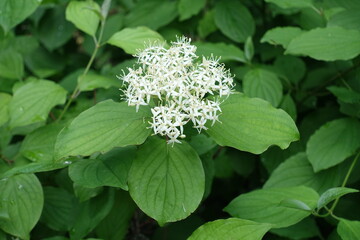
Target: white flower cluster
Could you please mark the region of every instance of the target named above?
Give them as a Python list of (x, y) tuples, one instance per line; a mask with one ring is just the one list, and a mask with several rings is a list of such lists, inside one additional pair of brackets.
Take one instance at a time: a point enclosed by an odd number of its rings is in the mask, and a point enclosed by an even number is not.
[(129, 73), (120, 77), (128, 86), (124, 93), (126, 100), (130, 106), (136, 106), (136, 111), (138, 111), (140, 105), (148, 105), (152, 100), (158, 105), (151, 110), (153, 115), (151, 125), (155, 134), (159, 134), (163, 136), (167, 136), (168, 143), (180, 142), (178, 138), (185, 138), (183, 126), (190, 121), (199, 132), (203, 129), (208, 129), (204, 126), (209, 119), (214, 124), (218, 119), (218, 114), (221, 110), (219, 101), (206, 99), (208, 95), (226, 96), (230, 94), (233, 86), (233, 80), (231, 75), (218, 60), (213, 58), (209, 59), (203, 57), (197, 64), (195, 61), (198, 57), (195, 53), (196, 47), (190, 44), (191, 39), (183, 37), (172, 43), (171, 48), (167, 49), (161, 45), (154, 45), (149, 47), (135, 55), (138, 59), (139, 68), (135, 69), (129, 68)]

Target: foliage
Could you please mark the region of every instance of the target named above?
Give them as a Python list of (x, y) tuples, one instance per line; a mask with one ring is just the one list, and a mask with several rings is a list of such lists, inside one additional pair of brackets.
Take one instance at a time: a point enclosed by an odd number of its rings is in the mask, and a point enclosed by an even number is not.
[[(360, 214), (359, 209), (360, 167), (357, 163), (360, 153), (360, 27), (359, 20), (360, 0), (217, 0), (0, 0), (0, 239), (59, 239), (63, 240), (98, 239), (108, 240), (131, 239), (336, 239), (348, 240), (360, 239)], [(165, 66), (144, 66), (151, 60), (155, 65), (162, 54), (179, 54), (170, 47), (182, 41), (190, 50), (191, 62), (176, 62), (170, 80), (187, 78), (185, 95), (177, 88), (169, 94), (164, 87), (141, 103), (144, 94), (131, 102), (129, 96), (136, 93), (139, 84), (131, 79), (140, 64), (146, 74), (171, 69), (172, 58), (162, 62)], [(215, 108), (205, 112), (188, 106), (189, 102)], [(173, 120), (181, 135), (165, 132), (170, 125)], [(166, 123), (160, 121), (165, 108), (172, 114)], [(150, 89), (160, 82), (163, 75), (156, 75), (158, 79), (145, 86)], [(199, 83), (204, 77), (217, 79), (213, 84)], [(146, 56), (140, 51), (161, 45), (160, 52), (145, 50)], [(174, 113), (172, 105), (182, 103), (180, 112)], [(186, 69), (185, 77), (178, 73)], [(127, 90), (130, 84), (134, 91)]]

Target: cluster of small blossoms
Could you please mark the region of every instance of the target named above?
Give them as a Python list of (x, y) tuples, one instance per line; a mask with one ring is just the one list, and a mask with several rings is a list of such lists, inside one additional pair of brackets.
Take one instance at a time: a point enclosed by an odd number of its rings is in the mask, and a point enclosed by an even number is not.
[(159, 134), (167, 137), (169, 143), (181, 142), (177, 138), (184, 138), (184, 125), (191, 121), (193, 125), (199, 132), (203, 129), (207, 129), (205, 125), (209, 119), (213, 125), (218, 119), (218, 114), (221, 112), (219, 100), (210, 100), (205, 97), (210, 95), (227, 96), (230, 94), (233, 87), (233, 79), (229, 71), (225, 69), (223, 65), (219, 63), (217, 59), (212, 58), (208, 59), (204, 57), (197, 64), (195, 61), (198, 57), (195, 53), (196, 47), (190, 44), (191, 39), (183, 37), (172, 43), (169, 49), (161, 45), (152, 45), (135, 55), (139, 67), (134, 69), (129, 67), (129, 74), (120, 77), (128, 86), (124, 91), (125, 98), (130, 106), (136, 106), (136, 111), (138, 111), (140, 105), (148, 105), (153, 98), (159, 105), (151, 109), (153, 115), (151, 125), (155, 134)]

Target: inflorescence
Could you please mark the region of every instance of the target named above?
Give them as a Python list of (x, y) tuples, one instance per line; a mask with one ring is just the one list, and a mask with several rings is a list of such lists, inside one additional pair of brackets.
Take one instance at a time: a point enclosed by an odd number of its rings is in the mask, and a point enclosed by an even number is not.
[(171, 47), (167, 49), (161, 44), (152, 45), (135, 55), (139, 68), (128, 68), (129, 74), (123, 74), (120, 78), (127, 84), (127, 88), (123, 92), (127, 101), (129, 106), (136, 106), (136, 111), (138, 111), (140, 105), (149, 105), (151, 101), (155, 102), (157, 106), (152, 108), (152, 122), (149, 122), (155, 134), (159, 134), (167, 137), (169, 143), (181, 142), (177, 138), (185, 138), (184, 131), (184, 125), (191, 121), (193, 125), (199, 132), (203, 129), (207, 129), (205, 125), (208, 120), (213, 124), (218, 120), (219, 112), (221, 112), (220, 103), (218, 99), (212, 100), (205, 98), (210, 95), (227, 96), (231, 93), (233, 86), (233, 79), (229, 71), (225, 69), (224, 65), (219, 63), (219, 59), (203, 57), (198, 63), (195, 62), (198, 57), (195, 53), (197, 47), (190, 44), (191, 39), (183, 37), (171, 43)]

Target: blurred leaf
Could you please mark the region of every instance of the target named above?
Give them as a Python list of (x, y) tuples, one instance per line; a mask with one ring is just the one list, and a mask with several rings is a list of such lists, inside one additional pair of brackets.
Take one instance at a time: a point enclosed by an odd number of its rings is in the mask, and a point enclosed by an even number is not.
[(280, 206), (284, 207), (291, 208), (299, 210), (307, 211), (311, 212), (312, 209), (305, 203), (302, 201), (295, 199), (285, 199), (280, 202)]
[(11, 28), (12, 28), (23, 21), (24, 20), (30, 15), (34, 12), (41, 2), (43, 0), (15, 0), (17, 1), (9, 0), (1, 0), (0, 3), (0, 24), (7, 33)]
[(340, 100), (346, 103), (359, 103), (360, 101), (360, 93), (354, 91), (350, 89), (343, 87), (331, 86), (326, 88)]
[(10, 220), (0, 221), (0, 228), (7, 233), (21, 238), (26, 240), (30, 240), (30, 232), (39, 220), (43, 206), (43, 193), (41, 185), (39, 181), (34, 174), (21, 174), (23, 175), (18, 175), (7, 178), (0, 179), (0, 190), (1, 194), (0, 199), (0, 209), (4, 209)]
[(111, 100), (107, 100), (99, 103), (91, 108), (83, 112), (71, 122), (71, 124), (63, 129), (58, 136), (55, 146), (55, 159), (60, 160), (64, 157), (80, 155), (87, 156), (97, 152), (106, 152), (115, 147), (120, 147), (130, 145), (138, 145), (144, 142), (149, 135), (151, 130), (147, 128), (147, 123), (146, 118), (151, 116), (150, 109), (145, 106), (141, 107), (137, 113), (134, 107), (129, 107), (126, 102), (116, 103)]
[(231, 61), (246, 62), (244, 54), (244, 52), (239, 48), (234, 45), (230, 44), (220, 43), (209, 43), (197, 42), (194, 44), (197, 48), (196, 53), (199, 56), (211, 57), (212, 56), (216, 57), (220, 57), (220, 61)]
[(300, 28), (296, 27), (277, 27), (267, 31), (261, 39), (260, 42), (262, 43), (266, 42), (273, 45), (280, 45), (285, 48), (289, 45), (290, 41), (301, 34), (303, 32)]
[(20, 35), (15, 38), (12, 43), (15, 50), (24, 56), (28, 56), (30, 54), (39, 47), (39, 43), (37, 39), (33, 36), (25, 35)]
[(98, 88), (103, 88), (107, 89), (111, 87), (115, 87), (120, 88), (121, 84), (120, 80), (115, 77), (111, 78), (91, 72), (85, 75), (80, 75), (78, 79), (79, 89), (81, 91), (91, 91)]
[(9, 49), (10, 50), (1, 50), (0, 55), (0, 76), (3, 77), (13, 79), (20, 79), (23, 77), (24, 73), (24, 68), (23, 59), (21, 55), (17, 52), (13, 50)]
[(107, 17), (105, 25), (102, 40), (104, 42), (106, 42), (111, 36), (122, 28), (124, 23), (124, 15), (117, 13), (119, 14), (117, 14)]
[(106, 186), (119, 187), (125, 190), (128, 190), (127, 182), (128, 174), (131, 166), (132, 160), (135, 156), (135, 147), (132, 146), (130, 147), (113, 149), (113, 150), (101, 156), (96, 159), (86, 159), (78, 161), (73, 164), (69, 167), (69, 176), (75, 183), (84, 187), (90, 188), (94, 188), (102, 186)]
[(117, 32), (112, 36), (110, 38), (107, 42), (108, 43), (123, 49), (126, 53), (131, 54), (135, 54), (140, 50), (144, 48), (149, 44), (156, 42), (160, 43), (164, 41), (160, 34), (146, 27), (138, 27), (136, 28), (127, 28), (120, 30), (122, 31)]
[(335, 187), (337, 188), (333, 188), (329, 189), (323, 193), (318, 201), (317, 205), (317, 209), (319, 210), (324, 207), (328, 204), (334, 200), (343, 196), (350, 193), (354, 193), (359, 192), (359, 190), (350, 188), (342, 187)]
[(115, 240), (124, 239), (129, 227), (130, 221), (134, 213), (136, 206), (131, 198), (127, 192), (123, 191), (117, 191), (115, 194), (115, 199), (114, 203), (110, 212), (98, 225), (95, 230), (98, 237), (108, 240)]
[(213, 10), (212, 10), (205, 12), (205, 13), (203, 17), (199, 22), (197, 28), (198, 34), (199, 32), (200, 37), (204, 38), (208, 36), (210, 34), (217, 30), (217, 27), (215, 23), (214, 16), (215, 15)]
[(188, 19), (192, 16), (198, 14), (203, 7), (204, 9), (205, 3), (206, 5), (206, 0), (180, 0), (178, 5), (178, 9), (180, 17), (179, 20), (182, 21)]
[(274, 65), (277, 69), (282, 77), (285, 77), (290, 83), (297, 84), (302, 80), (305, 75), (306, 71), (306, 67), (305, 62), (301, 59), (297, 57), (286, 55), (284, 56), (282, 55), (277, 57), (274, 63)]
[(286, 199), (295, 199), (303, 202), (308, 205), (311, 209), (315, 208), (319, 196), (313, 189), (302, 186), (297, 186), (299, 187), (276, 188), (256, 190), (248, 193), (242, 194), (233, 200), (224, 210), (232, 215), (232, 216), (252, 220), (261, 223), (271, 223), (273, 228), (280, 228), (290, 226), (300, 221), (311, 214), (310, 212), (284, 207), (280, 205), (280, 202)]
[(314, 219), (312, 218), (306, 218), (294, 225), (285, 228), (273, 229), (272, 228), (271, 233), (275, 233), (276, 235), (288, 238), (297, 240), (310, 238), (315, 237), (319, 237), (320, 233), (316, 223)]
[(150, 0), (152, 1), (145, 0), (147, 1), (138, 1), (134, 9), (131, 10), (129, 14), (125, 18), (125, 25), (128, 27), (146, 26), (154, 30), (166, 25), (173, 21), (177, 16), (177, 1)]
[(246, 7), (237, 1), (225, 0), (223, 1), (219, 1), (215, 6), (215, 22), (218, 27), (222, 33), (234, 41), (241, 43), (246, 41), (247, 37), (252, 36), (255, 30), (255, 23), (253, 18), (251, 14)]
[(336, 186), (340, 184), (343, 176), (337, 167), (316, 173), (315, 174), (310, 163), (309, 162), (305, 153), (302, 152), (292, 156), (278, 166), (272, 173), (268, 180), (264, 184), (263, 188), (284, 187), (291, 187), (304, 185), (312, 188), (318, 192), (321, 193), (325, 191), (329, 188)]
[(54, 124), (50, 124), (39, 128), (27, 135), (24, 140), (21, 146), (20, 152), (24, 156), (32, 161), (39, 162), (53, 162), (54, 147), (57, 135), (64, 126), (59, 124)]
[(290, 95), (288, 94), (284, 96), (282, 101), (280, 105), (280, 108), (284, 110), (296, 121), (297, 117), (297, 112), (296, 105), (294, 101)]
[(96, 14), (96, 12), (100, 13), (100, 8), (98, 4), (91, 0), (86, 0), (88, 1), (71, 1), (68, 5), (66, 9), (66, 19), (71, 22), (79, 29), (92, 36), (95, 36), (99, 23), (100, 19), (99, 14)]
[(353, 30), (347, 30), (342, 28), (336, 27), (330, 28), (319, 28), (311, 30), (300, 35), (294, 38), (289, 44), (286, 50), (285, 54), (302, 55), (308, 56), (317, 60), (329, 61), (342, 60), (348, 60), (353, 58), (357, 56), (360, 52), (360, 41), (357, 40), (360, 39), (360, 32)]
[(259, 223), (247, 220), (236, 218), (230, 218), (226, 219), (222, 219), (206, 223), (197, 229), (187, 240), (214, 240), (223, 239), (225, 235), (227, 239), (236, 239), (257, 240), (261, 240), (266, 232), (270, 230), (271, 226), (270, 224)]
[(254, 98), (249, 98), (241, 94), (232, 94), (221, 104), (222, 113), (219, 117), (220, 122), (215, 123), (215, 125), (208, 128), (207, 133), (220, 145), (233, 147), (243, 151), (246, 151), (257, 154), (264, 152), (270, 145), (277, 145), (283, 149), (287, 148), (292, 141), (298, 140), (299, 134), (295, 124), (289, 115), (282, 110), (273, 108), (271, 104), (263, 100)]
[(79, 202), (83, 202), (87, 201), (92, 198), (97, 196), (103, 191), (103, 187), (90, 188), (84, 187), (75, 183), (73, 185), (74, 193)]
[(205, 185), (205, 176), (201, 161), (194, 149), (192, 149), (190, 145), (185, 142), (171, 146), (164, 140), (157, 137), (151, 137), (139, 149), (137, 155), (132, 164), (128, 180), (130, 195), (140, 208), (145, 213), (156, 220), (161, 224), (177, 221), (185, 218), (191, 214), (199, 205), (204, 193)]
[(61, 188), (49, 187), (44, 187), (44, 207), (41, 218), (41, 221), (45, 224), (50, 228), (57, 231), (69, 231), (71, 227), (75, 221), (76, 212), (75, 210), (79, 207), (74, 196), (65, 190)]
[(35, 32), (39, 39), (45, 46), (49, 50), (51, 51), (65, 44), (71, 37), (75, 29), (72, 24), (65, 20), (65, 8), (61, 6), (57, 6), (57, 7), (47, 10), (46, 14), (42, 18)]
[(334, 15), (329, 19), (327, 27), (331, 27), (338, 26), (347, 29), (351, 29), (360, 30), (360, 22), (359, 7), (360, 5), (356, 6), (359, 8), (355, 9), (351, 9), (343, 11), (340, 12)]
[(344, 219), (340, 219), (340, 221), (337, 228), (337, 232), (340, 236), (342, 240), (355, 240), (360, 239), (360, 221), (352, 221)]
[(254, 55), (254, 47), (253, 42), (251, 37), (248, 37), (246, 40), (244, 47), (244, 51), (246, 60), (250, 63)]
[(39, 122), (42, 122), (46, 120), (51, 109), (55, 106), (59, 104), (63, 104), (66, 99), (66, 90), (61, 87), (55, 83), (50, 81), (44, 80), (37, 80), (26, 83), (15, 91), (12, 99), (10, 103), (10, 127), (13, 128), (27, 125)]
[(7, 122), (8, 122), (10, 118), (9, 113), (9, 104), (12, 98), (13, 97), (9, 94), (0, 92), (0, 126), (1, 126)]
[(289, 1), (285, 0), (265, 0), (265, 2), (272, 3), (284, 9), (291, 8), (301, 8), (314, 7), (313, 4), (312, 0), (293, 0)]
[(342, 162), (347, 158), (353, 155), (360, 146), (360, 123), (357, 119), (344, 118), (342, 119), (338, 119), (327, 123), (317, 130), (310, 138), (307, 144), (307, 148), (306, 152), (308, 156), (309, 160), (313, 167), (315, 172), (334, 166)]
[(246, 95), (250, 97), (256, 97), (261, 98), (268, 101), (276, 108), (280, 103), (282, 98), (282, 90), (283, 90), (281, 82), (275, 74), (267, 70), (260, 68), (254, 68), (246, 73), (243, 80), (243, 90)]

